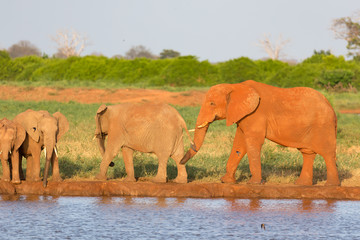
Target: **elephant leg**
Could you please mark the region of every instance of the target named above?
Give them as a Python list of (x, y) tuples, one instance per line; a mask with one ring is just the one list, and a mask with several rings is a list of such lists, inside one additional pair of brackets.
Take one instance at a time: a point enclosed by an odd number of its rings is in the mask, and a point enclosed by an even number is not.
[(235, 174), (237, 168), (241, 160), (246, 153), (246, 147), (244, 135), (240, 128), (237, 128), (237, 129), (233, 143), (233, 145), (226, 167), (226, 174), (220, 180), (224, 183), (236, 183)]
[(3, 174), (2, 179), (4, 181), (10, 181), (10, 168), (7, 158), (5, 161), (2, 157), (1, 160), (3, 170)]
[(310, 150), (304, 149), (300, 149), (298, 150), (302, 153), (303, 159), (303, 165), (300, 176), (295, 183), (295, 184), (300, 185), (312, 185), (313, 183), (313, 163), (316, 156), (316, 153)]
[(249, 160), (249, 165), (250, 171), (252, 175), (251, 179), (247, 182), (250, 184), (260, 184), (262, 181), (261, 161), (260, 157), (261, 153), (261, 149), (264, 141), (264, 137), (260, 136), (256, 136), (248, 138), (245, 139), (248, 158)]
[(336, 153), (334, 152), (335, 153), (322, 154), (323, 157), (325, 161), (327, 170), (327, 181), (325, 185), (330, 186), (339, 186), (340, 184), (339, 175), (338, 177), (338, 172), (336, 164)]
[(176, 152), (171, 156), (175, 162), (177, 167), (177, 176), (173, 181), (176, 183), (187, 183), (187, 173), (185, 165), (181, 164), (180, 163), (184, 153), (184, 149), (182, 144), (181, 146), (179, 146)]
[(19, 170), (19, 153), (18, 151), (14, 151), (12, 154), (11, 158), (12, 166), (12, 183), (17, 184), (18, 184), (22, 181), (20, 181)]
[(20, 180), (25, 180), (25, 177), (22, 166), (22, 159), (23, 157), (20, 153), (19, 156), (19, 170)]
[(33, 160), (32, 171), (33, 171), (34, 181), (41, 181), (40, 174), (40, 169), (41, 169), (40, 165), (40, 161), (41, 149), (35, 149), (37, 150), (32, 153)]
[(59, 168), (58, 158), (55, 153), (54, 151), (51, 159), (52, 171), (52, 180), (55, 181), (62, 181), (62, 179), (60, 175)]
[(166, 183), (167, 179), (167, 165), (168, 159), (170, 154), (165, 154), (161, 153), (163, 154), (155, 154), (157, 155), (159, 164), (158, 169), (157, 175), (150, 181), (154, 182), (161, 183)]
[(126, 147), (123, 147), (122, 150), (123, 158), (125, 166), (125, 171), (126, 169), (127, 176), (124, 180), (124, 181), (131, 182), (135, 182), (136, 180), (134, 174), (133, 156), (133, 152), (135, 152), (131, 149)]
[(31, 181), (41, 181), (40, 174), (40, 155), (38, 159), (33, 156), (28, 156), (27, 159), (27, 165), (26, 176), (26, 180)]
[(108, 139), (107, 147), (104, 154), (102, 161), (100, 165), (100, 171), (96, 176), (95, 178), (99, 180), (106, 180), (107, 178), (106, 176), (109, 165), (113, 159), (118, 153), (120, 151), (121, 145), (116, 143), (115, 139), (109, 136)]

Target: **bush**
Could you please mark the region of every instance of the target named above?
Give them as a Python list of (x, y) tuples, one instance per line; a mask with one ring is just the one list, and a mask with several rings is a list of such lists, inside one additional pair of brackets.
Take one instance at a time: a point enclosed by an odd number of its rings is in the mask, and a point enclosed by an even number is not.
[(158, 79), (158, 82), (154, 83), (157, 85), (164, 85), (164, 84), (176, 86), (200, 86), (209, 85), (213, 83), (217, 82), (216, 76), (217, 72), (217, 68), (213, 65), (206, 61), (199, 62), (195, 57), (191, 56), (187, 56), (167, 60), (171, 62), (161, 73), (161, 79)]
[(43, 65), (34, 71), (32, 75), (30, 80), (33, 81), (60, 81), (65, 79), (65, 76), (67, 72), (71, 67), (72, 63), (78, 59), (75, 57), (70, 57), (72, 58), (64, 59), (50, 59), (45, 62), (47, 63)]
[(44, 60), (40, 57), (36, 56), (24, 56), (26, 57), (21, 57), (8, 61), (7, 62), (4, 67), (2, 71), (3, 73), (1, 74), (2, 80), (26, 81), (30, 80), (32, 73), (38, 68), (44, 64)]
[(342, 90), (347, 88), (351, 90), (360, 89), (360, 62), (356, 60), (347, 61), (343, 56), (336, 56), (329, 54), (317, 53), (296, 66), (276, 60), (261, 60), (253, 61), (249, 58), (243, 57), (215, 64), (205, 61), (200, 61), (194, 56), (187, 56), (170, 59), (157, 59), (137, 58), (133, 60), (109, 58), (101, 56), (71, 57), (67, 59), (46, 59), (35, 56), (28, 56), (11, 59), (6, 51), (0, 51), (0, 80), (15, 81), (67, 81), (71, 82), (82, 81), (98, 81), (140, 86), (209, 86), (221, 83), (239, 83), (250, 79), (281, 87), (287, 87), (304, 86), (316, 88), (334, 88), (340, 85)]
[(250, 59), (245, 57), (241, 57), (241, 58), (230, 60), (226, 62), (218, 64), (219, 68), (219, 76), (222, 82), (231, 83), (238, 83), (242, 82), (246, 80), (255, 80), (259, 81), (260, 77), (259, 73), (259, 69), (257, 65), (251, 60)]
[(275, 78), (276, 78), (277, 74), (285, 69), (289, 69), (289, 64), (278, 60), (275, 60), (269, 59), (264, 61), (260, 60), (254, 62), (257, 66), (258, 70), (258, 78), (257, 80), (264, 83), (271, 84), (271, 80)]

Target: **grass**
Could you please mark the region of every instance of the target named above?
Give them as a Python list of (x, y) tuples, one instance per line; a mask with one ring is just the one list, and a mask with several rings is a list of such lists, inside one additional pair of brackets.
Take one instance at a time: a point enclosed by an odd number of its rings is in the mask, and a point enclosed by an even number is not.
[[(34, 110), (47, 110), (51, 113), (58, 111), (62, 112), (68, 119), (70, 123), (70, 129), (58, 143), (60, 169), (61, 175), (65, 180), (93, 180), (99, 169), (101, 158), (96, 142), (93, 138), (95, 127), (94, 117), (99, 104), (82, 104), (74, 102), (62, 103), (52, 101), (34, 102), (4, 101), (0, 102), (0, 119), (4, 117), (11, 119), (21, 112), (30, 108)], [(194, 158), (187, 163), (188, 177), (190, 181), (203, 182), (220, 182), (220, 177), (225, 174), (226, 163), (230, 152), (235, 131), (235, 126), (226, 127), (224, 121), (217, 121), (211, 125), (202, 148)], [(339, 172), (343, 185), (360, 186), (360, 159), (360, 115), (338, 114), (338, 130), (337, 163)], [(278, 183), (285, 184), (294, 182), (300, 174), (302, 163), (302, 155), (296, 150), (279, 146), (267, 140), (263, 147), (261, 155), (262, 159), (262, 172), (264, 180), (268, 183)], [(134, 156), (135, 177), (150, 177), (155, 176), (158, 164), (155, 155), (136, 152)], [(355, 108), (360, 108), (359, 94), (331, 94), (329, 98), (337, 111), (348, 106)], [(189, 129), (194, 127), (200, 107), (176, 107), (185, 120)], [(322, 185), (326, 179), (326, 167), (322, 158), (317, 156), (314, 163), (314, 183)], [(114, 159), (115, 166), (108, 171), (108, 179), (120, 179), (126, 176), (125, 169), (121, 154)], [(239, 165), (236, 174), (237, 180), (244, 183), (251, 177), (246, 155)], [(170, 180), (176, 177), (177, 172), (175, 162), (170, 159), (168, 166), (168, 176)], [(184, 143), (187, 151), (190, 144), (184, 134)], [(44, 159), (42, 154), (42, 168), (44, 165)], [(22, 166), (26, 169), (26, 160)]]

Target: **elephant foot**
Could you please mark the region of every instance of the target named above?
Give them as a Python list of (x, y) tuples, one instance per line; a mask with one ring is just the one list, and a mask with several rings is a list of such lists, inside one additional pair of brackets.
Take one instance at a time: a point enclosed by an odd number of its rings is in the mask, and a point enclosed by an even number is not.
[(165, 177), (166, 178), (157, 176), (153, 178), (149, 181), (156, 183), (166, 183), (167, 182), (167, 178)]
[(298, 178), (295, 183), (296, 185), (307, 186), (311, 186), (313, 183), (311, 179), (308, 179)]
[(225, 174), (222, 178), (221, 176), (221, 182), (224, 183), (236, 183), (236, 180), (234, 176), (229, 174)]
[(331, 180), (329, 178), (325, 184), (325, 186), (340, 186), (340, 183), (339, 179)]
[(178, 183), (187, 183), (188, 181), (187, 180), (187, 176), (183, 177), (178, 177), (180, 176), (176, 177), (173, 181), (173, 182)]
[(11, 182), (14, 184), (20, 184), (21, 183), (20, 179), (13, 179)]
[(246, 183), (249, 184), (263, 184), (264, 182), (260, 176), (260, 178), (258, 177), (251, 177), (251, 179)]
[(52, 180), (53, 181), (58, 182), (62, 182), (63, 180), (60, 176), (56, 176), (55, 178), (53, 175)]
[(136, 181), (135, 177), (133, 177), (127, 176), (126, 178), (125, 176), (124, 182), (136, 182)]
[(96, 181), (97, 180), (101, 180), (102, 181), (107, 180), (107, 179), (106, 175), (98, 174), (95, 176)]

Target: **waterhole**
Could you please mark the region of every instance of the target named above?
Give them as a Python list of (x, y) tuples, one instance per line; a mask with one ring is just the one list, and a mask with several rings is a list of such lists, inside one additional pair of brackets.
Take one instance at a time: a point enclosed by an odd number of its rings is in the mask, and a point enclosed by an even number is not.
[(304, 200), (235, 199), (205, 199), (183, 198), (149, 198), (127, 197), (73, 197), (29, 196), (0, 196), (0, 239), (329, 239), (360, 239), (360, 219), (359, 215), (360, 201)]

